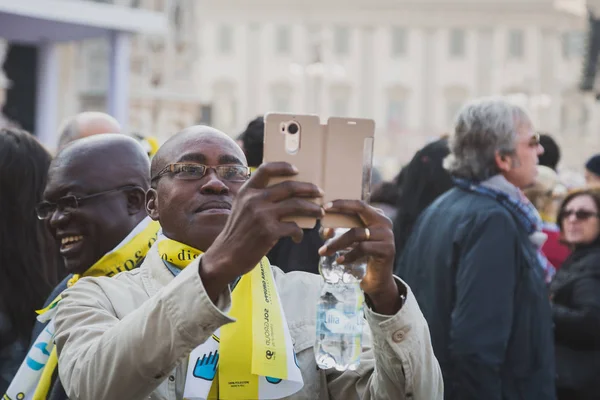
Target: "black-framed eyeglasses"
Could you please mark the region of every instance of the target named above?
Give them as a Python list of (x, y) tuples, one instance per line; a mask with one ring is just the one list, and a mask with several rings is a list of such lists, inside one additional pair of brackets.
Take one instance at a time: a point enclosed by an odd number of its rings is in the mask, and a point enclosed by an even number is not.
[(565, 210), (561, 212), (559, 216), (559, 220), (561, 221), (568, 218), (573, 215), (574, 215), (576, 219), (581, 221), (586, 220), (592, 217), (597, 217), (600, 215), (596, 212), (594, 212), (587, 210), (583, 210), (579, 209), (581, 210)]
[(159, 178), (167, 174), (171, 174), (178, 179), (187, 180), (198, 180), (204, 177), (209, 170), (214, 170), (219, 178), (219, 179), (231, 182), (244, 182), (250, 178), (250, 168), (242, 165), (230, 165), (208, 166), (201, 164), (177, 163), (173, 163), (168, 165), (155, 175), (151, 180), (154, 184)]
[(84, 196), (68, 195), (60, 198), (55, 202), (43, 201), (37, 205), (36, 210), (37, 217), (42, 220), (48, 219), (58, 210), (64, 213), (72, 211), (76, 209), (88, 201), (99, 197), (118, 192), (128, 190), (137, 189), (144, 190), (143, 188), (133, 185), (128, 185)]

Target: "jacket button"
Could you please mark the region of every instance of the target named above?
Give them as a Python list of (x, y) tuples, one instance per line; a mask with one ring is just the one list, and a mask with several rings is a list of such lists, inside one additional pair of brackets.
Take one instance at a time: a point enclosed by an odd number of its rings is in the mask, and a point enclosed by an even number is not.
[(172, 375), (170, 376), (169, 377), (169, 381), (174, 382), (175, 381), (175, 377)]
[(395, 334), (392, 335), (392, 339), (395, 343), (399, 343), (403, 341), (405, 336), (404, 332), (401, 330), (399, 330), (393, 333)]

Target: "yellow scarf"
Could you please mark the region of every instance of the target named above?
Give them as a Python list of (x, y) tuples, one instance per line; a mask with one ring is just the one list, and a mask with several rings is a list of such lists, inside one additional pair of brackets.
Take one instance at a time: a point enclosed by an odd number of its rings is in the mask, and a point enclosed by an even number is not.
[[(52, 385), (52, 379), (58, 363), (56, 348), (54, 344), (54, 325), (52, 320), (56, 311), (56, 307), (61, 299), (61, 294), (44, 309), (37, 311), (40, 322), (49, 322), (47, 327), (38, 337), (35, 342), (3, 397), (3, 400), (20, 399), (45, 400)], [(89, 268), (82, 276), (96, 277), (101, 276), (112, 276), (118, 273), (135, 268), (144, 257), (155, 241), (160, 227), (158, 223), (146, 216), (129, 234), (123, 241)], [(69, 287), (79, 280), (80, 275), (75, 275), (67, 282)]]
[[(266, 256), (252, 271), (241, 277), (232, 294), (232, 305), (229, 315), (236, 319), (235, 323), (225, 325), (211, 338), (192, 352), (190, 356), (184, 399), (250, 399), (287, 397), (301, 389), (303, 385), (301, 373), (296, 361), (291, 338), (279, 299), (271, 267)], [(203, 253), (184, 244), (159, 235), (157, 246), (160, 257), (181, 270)], [(213, 354), (215, 372), (218, 364), (217, 384), (211, 384), (215, 376), (199, 376), (192, 372), (198, 367), (198, 361), (206, 359), (207, 354), (209, 360)]]

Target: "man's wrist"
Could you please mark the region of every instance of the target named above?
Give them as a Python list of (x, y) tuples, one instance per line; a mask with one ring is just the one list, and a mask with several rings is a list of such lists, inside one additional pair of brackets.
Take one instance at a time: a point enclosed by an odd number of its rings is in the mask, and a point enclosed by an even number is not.
[(384, 315), (395, 315), (402, 307), (406, 298), (406, 288), (401, 289), (394, 278), (392, 277), (388, 284), (382, 289), (372, 293), (365, 293), (367, 305), (376, 313)]
[(215, 259), (209, 250), (201, 258), (199, 266), (199, 274), (205, 289), (213, 304), (216, 304), (220, 294), (227, 289), (232, 278), (228, 276), (227, 271), (232, 269), (226, 267), (226, 261), (221, 257)]

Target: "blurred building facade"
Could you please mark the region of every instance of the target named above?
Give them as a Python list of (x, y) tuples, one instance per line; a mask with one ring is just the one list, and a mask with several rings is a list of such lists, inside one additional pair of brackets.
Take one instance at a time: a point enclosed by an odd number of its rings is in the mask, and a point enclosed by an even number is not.
[[(165, 139), (182, 128), (198, 122), (201, 109), (198, 91), (196, 87), (194, 70), (197, 63), (199, 54), (197, 29), (198, 11), (198, 2), (194, 0), (107, 0), (121, 6), (141, 8), (164, 13), (168, 19), (168, 32), (165, 36), (147, 35), (134, 35), (131, 40), (129, 121), (128, 130)], [(106, 62), (109, 50), (107, 41), (101, 38), (63, 46), (61, 61), (64, 71), (61, 80), (65, 101), (61, 105), (60, 114), (62, 118), (84, 110), (106, 110), (106, 92), (109, 76)]]
[(19, 2), (8, 0), (0, 0), (0, 37), (4, 41), (0, 47), (3, 75), (0, 85), (4, 90), (0, 99), (4, 103), (2, 108), (3, 118), (36, 134), (41, 142), (52, 150), (56, 145), (61, 106), (78, 101), (69, 90), (75, 85), (65, 84), (65, 77), (75, 80), (76, 72), (69, 63), (65, 63), (65, 50), (88, 40), (101, 40), (106, 46), (106, 56), (102, 61), (107, 77), (104, 87), (106, 95), (106, 109), (127, 128), (129, 120), (129, 99), (131, 47), (131, 37), (138, 34), (165, 36), (167, 24), (165, 13), (141, 7), (139, 1), (129, 0), (102, 1), (80, 0), (30, 0)]
[(203, 103), (212, 105), (211, 124), (236, 135), (252, 117), (267, 111), (315, 112), (324, 117), (331, 115), (375, 118), (377, 125), (376, 153), (378, 161), (389, 177), (426, 142), (451, 131), (453, 119), (462, 104), (471, 97), (504, 95), (528, 108), (538, 128), (555, 136), (564, 148), (563, 166), (578, 168), (585, 157), (600, 150), (600, 116), (595, 98), (578, 92), (586, 18), (557, 8), (554, 0), (482, 0), (462, 1), (440, 0), (319, 0), (293, 1), (202, 0), (198, 29), (202, 54), (195, 70)]
[[(578, 92), (586, 18), (557, 6), (556, 0), (246, 0), (105, 0), (97, 2), (161, 12), (169, 19), (167, 36), (136, 35), (132, 38), (129, 81), (129, 130), (156, 136), (163, 140), (187, 125), (208, 123), (236, 137), (251, 118), (268, 111), (279, 111), (373, 118), (377, 121), (376, 160), (388, 178), (424, 144), (452, 130), (452, 120), (462, 104), (470, 98), (502, 94), (528, 108), (538, 128), (554, 135), (563, 147), (563, 167), (581, 168), (582, 159), (600, 150), (600, 104), (591, 96)], [(107, 110), (109, 41), (101, 38), (60, 45), (60, 97), (58, 120), (84, 110)], [(3, 85), (0, 75), (0, 101)]]

